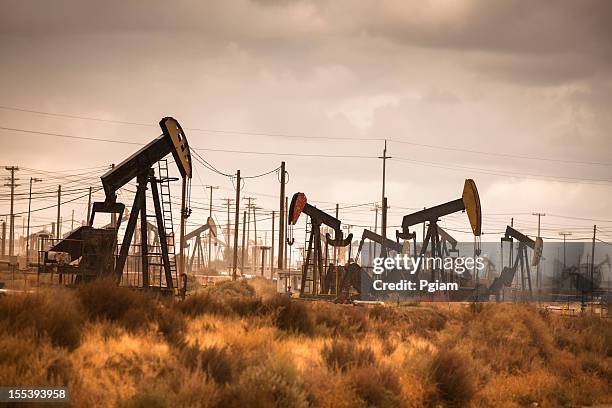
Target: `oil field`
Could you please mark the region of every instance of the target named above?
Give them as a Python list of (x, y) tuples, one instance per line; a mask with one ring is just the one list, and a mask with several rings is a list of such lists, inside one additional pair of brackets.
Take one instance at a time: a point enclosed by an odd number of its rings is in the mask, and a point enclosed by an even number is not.
[(0, 63), (0, 174), (0, 406), (152, 407), (612, 407), (612, 145), (609, 109), (612, 100), (611, 5), (600, 1), (546, 3), (465, 1), (399, 2), (240, 1), (138, 5), (112, 1), (105, 5), (63, 0), (54, 5), (34, 1), (8, 1), (0, 35), (5, 58)]

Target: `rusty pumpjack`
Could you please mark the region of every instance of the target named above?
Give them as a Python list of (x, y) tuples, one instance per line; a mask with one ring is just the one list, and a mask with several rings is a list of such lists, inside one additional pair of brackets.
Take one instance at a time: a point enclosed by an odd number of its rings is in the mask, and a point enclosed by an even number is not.
[[(172, 223), (171, 200), (169, 189), (168, 167), (160, 165), (165, 156), (171, 153), (183, 179), (183, 191), (185, 197), (188, 185), (187, 180), (192, 176), (192, 166), (189, 146), (185, 135), (178, 121), (171, 117), (165, 117), (159, 123), (162, 130), (162, 134), (103, 175), (101, 179), (106, 198), (104, 202), (93, 202), (92, 212), (87, 226), (82, 226), (44, 253), (43, 268), (47, 267), (48, 253), (67, 253), (71, 260), (79, 260), (78, 265), (63, 265), (58, 272), (73, 273), (77, 275), (77, 281), (90, 280), (97, 277), (114, 276), (117, 282), (121, 280), (138, 218), (140, 215), (141, 234), (142, 286), (146, 288), (150, 287), (149, 266), (154, 264), (148, 261), (150, 256), (159, 256), (165, 277), (165, 287), (159, 282), (159, 290), (172, 292), (174, 287), (173, 274), (176, 270), (174, 259), (174, 233), (167, 234)], [(117, 191), (135, 178), (137, 179), (137, 190), (119, 253), (115, 260), (118, 233), (125, 205), (116, 201)], [(148, 185), (151, 189), (161, 253), (153, 254), (148, 252), (148, 227), (146, 207), (146, 192)], [(94, 220), (97, 213), (107, 213), (114, 217), (119, 216), (118, 222), (111, 224), (110, 228), (93, 228)], [(159, 164), (160, 176), (156, 178), (152, 165)], [(161, 202), (158, 184), (162, 185), (161, 192)], [(169, 245), (173, 249), (170, 257)]]
[(204, 232), (208, 231), (213, 237), (217, 238), (217, 228), (214, 220), (208, 216), (207, 223), (186, 234), (184, 240), (186, 242), (195, 238), (192, 254), (189, 260), (188, 271), (191, 273), (193, 270), (194, 261), (195, 261), (197, 257), (197, 262), (196, 264), (199, 270), (203, 262), (202, 261), (204, 258), (204, 253), (201, 241), (201, 236)]
[[(350, 234), (344, 239), (340, 220), (307, 203), (307, 199), (304, 193), (299, 192), (294, 194), (289, 209), (289, 223), (294, 226), (297, 222), (302, 212), (310, 217), (311, 229), (308, 244), (307, 256), (302, 270), (300, 296), (303, 297), (306, 293), (307, 285), (310, 281), (309, 291), (309, 295), (330, 294), (336, 286), (339, 277), (338, 274), (332, 273), (323, 267), (323, 251), (321, 247), (321, 225), (325, 225), (334, 230), (334, 238), (331, 238), (330, 234), (326, 232), (326, 247), (328, 244), (334, 247), (345, 247), (351, 244), (353, 234)], [(312, 271), (309, 270), (312, 262)]]
[[(510, 265), (502, 268), (500, 276), (494, 279), (489, 289), (489, 294), (495, 295), (497, 300), (500, 301), (500, 294), (504, 286), (510, 288), (516, 274), (517, 268), (520, 268), (520, 284), (522, 292), (530, 300), (532, 296), (532, 291), (531, 272), (528, 257), (527, 248), (531, 248), (534, 253), (532, 259), (531, 266), (536, 266), (540, 262), (543, 246), (543, 242), (542, 238), (538, 237), (534, 240), (508, 225), (504, 235), (501, 239), (501, 249), (503, 255), (503, 244), (507, 241), (510, 245), (509, 261)], [(515, 239), (519, 243), (517, 251), (516, 259), (512, 262), (513, 252), (513, 243)], [(503, 265), (503, 256), (502, 254), (502, 267)]]
[[(472, 231), (475, 237), (480, 237), (481, 231), (482, 219), (480, 201), (475, 182), (471, 179), (466, 179), (464, 185), (463, 193), (461, 198), (429, 208), (404, 216), (402, 222), (402, 230), (396, 233), (398, 239), (415, 239), (415, 232), (410, 232), (409, 227), (428, 222), (428, 227), (424, 241), (421, 248), (419, 256), (423, 257), (427, 252), (429, 246), (431, 246), (430, 257), (445, 257), (448, 253), (448, 249), (443, 241), (448, 241), (455, 249), (456, 241), (445, 232), (441, 232), (441, 228), (437, 224), (439, 218), (454, 213), (461, 211), (467, 212)], [(436, 279), (436, 270), (432, 268), (431, 275), (432, 282)], [(417, 279), (422, 266), (421, 262), (416, 272)], [(479, 248), (477, 245), (475, 253), (479, 253)]]

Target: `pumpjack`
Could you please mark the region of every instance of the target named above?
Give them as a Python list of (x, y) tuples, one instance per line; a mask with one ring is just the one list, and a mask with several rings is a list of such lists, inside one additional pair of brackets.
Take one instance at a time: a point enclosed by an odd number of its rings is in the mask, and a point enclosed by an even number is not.
[(307, 256), (303, 266), (301, 281), (300, 296), (303, 297), (307, 292), (311, 295), (330, 294), (336, 287), (339, 277), (337, 273), (331, 273), (330, 269), (323, 266), (323, 250), (321, 246), (321, 226), (325, 225), (331, 228), (334, 232), (333, 239), (330, 234), (326, 233), (326, 254), (328, 245), (335, 247), (345, 247), (350, 245), (354, 234), (350, 234), (344, 239), (340, 220), (309, 204), (304, 193), (299, 192), (294, 194), (289, 209), (289, 223), (294, 226), (303, 212), (310, 217), (311, 230), (308, 242)]
[(588, 295), (592, 296), (597, 293), (601, 292), (601, 286), (603, 274), (603, 267), (606, 266), (609, 270), (611, 266), (610, 258), (608, 254), (606, 254), (605, 259), (597, 264), (587, 261), (586, 263), (582, 263), (580, 257), (578, 260), (578, 265), (567, 267), (564, 272), (571, 278), (571, 284), (582, 294), (583, 300)]
[[(494, 279), (489, 289), (489, 294), (494, 295), (498, 301), (500, 298), (500, 293), (504, 287), (510, 287), (515, 277), (518, 268), (520, 268), (520, 284), (522, 292), (527, 299), (531, 299), (532, 295), (532, 288), (530, 264), (528, 258), (527, 248), (533, 249), (533, 254), (531, 266), (537, 266), (540, 261), (543, 248), (543, 242), (542, 238), (538, 237), (534, 240), (523, 234), (510, 226), (507, 226), (504, 236), (501, 238), (502, 254), (504, 241), (510, 243), (509, 266), (503, 267), (500, 276)], [(513, 244), (514, 240), (518, 241), (518, 246), (516, 259), (512, 262), (513, 252)], [(503, 265), (503, 255), (502, 256), (502, 267)]]
[(185, 242), (186, 242), (195, 238), (192, 254), (189, 260), (188, 271), (192, 273), (193, 269), (194, 262), (197, 257), (197, 264), (198, 268), (202, 266), (202, 261), (204, 258), (204, 253), (201, 241), (201, 237), (204, 232), (208, 231), (213, 237), (217, 238), (217, 228), (214, 220), (208, 216), (207, 223), (197, 228), (189, 233), (185, 235)]
[[(404, 244), (400, 244), (400, 237), (405, 236), (405, 235), (397, 231), (397, 241), (392, 240), (367, 229), (363, 229), (362, 238), (359, 244), (356, 259), (358, 259), (362, 251), (365, 241), (368, 240), (378, 244), (381, 248), (381, 256), (388, 257), (390, 252), (392, 251), (398, 254), (405, 254), (410, 255), (411, 251), (416, 254), (416, 235), (414, 232), (409, 234), (409, 238), (413, 241), (413, 250), (410, 249), (410, 240), (405, 240)], [(458, 253), (457, 246), (458, 241), (447, 232), (438, 226), (438, 233), (440, 237), (441, 247), (441, 251), (446, 257), (452, 253)]]
[[(377, 244), (381, 247), (381, 251), (383, 256), (388, 256), (390, 251), (393, 251), (397, 253), (403, 253), (404, 249), (402, 245), (398, 242), (392, 240), (367, 229), (364, 229), (362, 235), (361, 241), (360, 241), (356, 256), (355, 258), (358, 259), (362, 251), (365, 241), (368, 240), (373, 242)], [(371, 256), (373, 254), (368, 254)]]
[[(138, 219), (140, 218), (142, 275), (140, 281), (145, 289), (150, 287), (149, 266), (156, 266), (164, 270), (165, 283), (159, 282), (159, 290), (172, 292), (175, 286), (174, 278), (178, 283), (174, 253), (175, 246), (169, 183), (173, 179), (169, 177), (167, 163), (164, 158), (171, 153), (183, 180), (183, 196), (187, 196), (188, 182), (192, 175), (192, 165), (190, 151), (186, 136), (177, 120), (171, 117), (165, 117), (159, 122), (162, 134), (103, 175), (101, 179), (106, 201), (93, 203), (91, 215), (87, 225), (77, 229), (42, 254), (42, 272), (55, 266), (59, 273), (73, 273), (76, 282), (102, 277), (114, 277), (118, 284), (121, 280)], [(116, 257), (117, 240), (125, 205), (117, 201), (117, 191), (136, 177), (137, 189), (119, 252)], [(160, 245), (160, 253), (149, 252), (148, 243), (148, 228), (146, 204), (148, 186), (151, 190)], [(118, 220), (105, 228), (94, 228), (96, 214), (109, 213), (114, 220), (119, 215)], [(64, 253), (68, 262), (54, 262), (54, 258), (51, 254)], [(157, 163), (159, 173), (157, 177), (153, 168)], [(159, 259), (158, 263), (150, 262), (151, 257), (153, 261)], [(181, 214), (185, 217), (189, 214)]]
[[(439, 218), (454, 213), (462, 211), (467, 212), (472, 231), (475, 237), (479, 238), (481, 234), (482, 217), (480, 201), (478, 192), (475, 182), (471, 179), (466, 179), (464, 185), (463, 193), (461, 198), (404, 216), (402, 222), (402, 230), (397, 232), (397, 239), (415, 239), (415, 232), (411, 232), (409, 227), (428, 222), (428, 226), (425, 238), (420, 251), (420, 256), (424, 256), (430, 248), (430, 257), (444, 257), (448, 251), (444, 241), (449, 241), (454, 251), (456, 242), (437, 225)], [(431, 281), (435, 280), (435, 269), (431, 270)], [(417, 280), (421, 269), (420, 263), (416, 273)], [(478, 245), (475, 252), (479, 253)]]

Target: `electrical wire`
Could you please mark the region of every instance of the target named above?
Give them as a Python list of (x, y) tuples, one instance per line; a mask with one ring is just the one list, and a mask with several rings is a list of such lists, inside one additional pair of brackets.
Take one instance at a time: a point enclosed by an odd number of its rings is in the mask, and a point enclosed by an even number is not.
[[(74, 198), (73, 199), (61, 202), (60, 205), (62, 205), (73, 202), (77, 200), (88, 196), (89, 194), (88, 192), (87, 194)], [(36, 212), (49, 209), (52, 208), (57, 207), (57, 204), (45, 207), (31, 210), (30, 212)], [(29, 212), (27, 211), (23, 211), (21, 212), (17, 212), (13, 214), (14, 216), (19, 215), (26, 214)], [(0, 216), (10, 216), (11, 214), (9, 213), (7, 214), (0, 214)], [(102, 190), (102, 188), (100, 188), (95, 192)], [(93, 190), (92, 193), (93, 195)]]
[(445, 165), (440, 163), (395, 157), (388, 160), (390, 160), (430, 167), (431, 166), (446, 169), (459, 171), (468, 170), (486, 174), (510, 177), (519, 177), (529, 179), (553, 181), (568, 183), (590, 184), (593, 185), (612, 186), (612, 180), (604, 179), (587, 179), (561, 176), (557, 176), (538, 174), (515, 172), (502, 170), (488, 169), (456, 165)]
[[(427, 162), (397, 157), (388, 159), (390, 160), (419, 165), (431, 166), (456, 171), (468, 170), (493, 175), (507, 177), (519, 177), (529, 179), (564, 182), (569, 183), (599, 185), (605, 186), (612, 185), (612, 180), (602, 179), (587, 179), (548, 175), (513, 172), (455, 165), (451, 166), (433, 162)], [(252, 151), (221, 149), (201, 148), (191, 147), (195, 154), (198, 150), (216, 152), (240, 154), (264, 155), (298, 157), (323, 158), (380, 159), (376, 156), (356, 155), (320, 154)], [(65, 137), (73, 139), (79, 139), (91, 141), (99, 141), (135, 145), (140, 145), (139, 143), (109, 139), (66, 135), (58, 133), (42, 132), (15, 128), (11, 128), (0, 126), (0, 130), (4, 130), (45, 135), (59, 137)], [(202, 164), (211, 170), (221, 175), (228, 177), (232, 177), (233, 175), (221, 172), (204, 160)]]
[[(213, 133), (275, 137), (295, 139), (329, 140), (348, 141), (388, 141), (394, 143), (403, 144), (425, 148), (490, 156), (518, 159), (555, 162), (573, 164), (605, 166), (612, 166), (612, 163), (560, 159), (492, 152), (461, 148), (420, 143), (390, 138), (362, 137), (339, 137), (323, 136), (301, 135), (278, 133), (243, 131), (211, 129), (212, 128), (185, 128), (185, 130), (209, 133)], [(116, 120), (49, 112), (37, 110), (5, 106), (0, 106), (0, 109), (21, 112), (83, 120), (129, 125), (151, 127), (156, 127), (156, 125), (149, 123)]]

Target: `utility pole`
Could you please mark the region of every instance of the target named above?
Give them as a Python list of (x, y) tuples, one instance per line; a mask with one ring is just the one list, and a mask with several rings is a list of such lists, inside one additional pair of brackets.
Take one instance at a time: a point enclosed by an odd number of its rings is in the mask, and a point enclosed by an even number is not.
[[(386, 238), (387, 226), (387, 212), (389, 207), (388, 206), (388, 201), (387, 197), (383, 197), (382, 207), (383, 211), (381, 213), (381, 222), (382, 234), (383, 238)], [(384, 245), (381, 246), (384, 248)]]
[(279, 208), (279, 230), (278, 253), (278, 269), (281, 270), (284, 268), (284, 262), (283, 255), (285, 247), (285, 224), (285, 204), (285, 183), (286, 185), (285, 176), (285, 161), (281, 162), (280, 185)]
[[(253, 197), (244, 197), (245, 200), (247, 200), (246, 208), (247, 212), (246, 236), (246, 253), (247, 259), (249, 256), (249, 252), (250, 228), (250, 219), (251, 209)], [(245, 262), (243, 258), (243, 263)]]
[(242, 277), (244, 274), (245, 254), (245, 241), (246, 223), (247, 211), (243, 211), (243, 221), (242, 242), (242, 246), (241, 251), (242, 255), (241, 264), (241, 273)]
[[(541, 288), (540, 264), (539, 262), (536, 266), (536, 284), (538, 291), (538, 295), (539, 295)], [(540, 232), (541, 234), (541, 217), (547, 215), (544, 213), (543, 213), (536, 212), (531, 214), (538, 217), (538, 230), (537, 237), (539, 238), (541, 237)]]
[[(338, 266), (337, 265), (338, 249), (335, 245), (334, 248), (334, 266)], [(339, 203), (336, 203), (335, 212), (335, 216), (338, 220), (339, 214)], [(336, 272), (336, 277), (338, 277), (338, 275)]]
[[(422, 245), (424, 245), (426, 236), (426, 231), (427, 223), (425, 222), (423, 222), (422, 229)], [(423, 207), (424, 211), (426, 208), (427, 207)]]
[[(57, 235), (57, 241), (58, 243), (61, 238), (61, 221), (62, 223), (61, 216), (61, 185), (58, 185), (57, 198), (57, 223), (56, 227)], [(63, 274), (59, 273), (59, 284), (63, 283)]]
[(72, 210), (71, 221), (71, 231), (75, 230), (74, 229), (74, 209)]
[[(209, 212), (209, 217), (212, 218), (212, 211), (213, 191), (214, 189), (218, 189), (220, 187), (209, 185), (211, 186), (206, 186), (210, 191)], [(212, 241), (212, 237), (210, 233), (208, 235), (208, 261), (207, 265), (210, 270), (211, 267), (211, 263)]]
[(32, 184), (36, 182), (42, 182), (42, 179), (38, 178), (34, 178), (30, 178), (29, 188), (28, 211), (27, 223), (26, 244), (26, 268), (30, 267), (29, 266), (29, 258), (30, 226), (31, 205), (32, 193)]
[(571, 236), (573, 234), (570, 232), (560, 232), (559, 235), (563, 236), (563, 267), (565, 270), (567, 266), (566, 263), (566, 238), (567, 236)]
[(61, 185), (58, 185), (57, 196), (57, 221), (56, 228), (57, 234), (56, 238), (59, 239), (61, 238)]
[(237, 277), (237, 272), (238, 250), (238, 238), (239, 218), (240, 196), (241, 183), (240, 170), (237, 170), (236, 180), (235, 213), (234, 238), (233, 259), (233, 263), (232, 280), (236, 281)]
[[(252, 207), (253, 213), (254, 233), (254, 245), (255, 243), (254, 249), (255, 251), (253, 255), (254, 255), (252, 261), (252, 266), (253, 272), (255, 272), (256, 264), (256, 258), (258, 246), (257, 234), (256, 213), (256, 208), (257, 208), (254, 204)], [(248, 247), (248, 242), (247, 245)]]
[(280, 217), (282, 218), (283, 225), (282, 229), (285, 233), (284, 246), (284, 254), (283, 267), (289, 269), (290, 269), (290, 263), (288, 263), (288, 231), (289, 225), (288, 227), (289, 222), (288, 205), (288, 197), (285, 197), (285, 204), (284, 208), (285, 210), (284, 217)]
[(264, 277), (265, 260), (266, 256), (265, 256), (268, 249), (269, 251), (270, 247), (266, 246), (261, 246), (261, 256), (262, 260), (261, 267), (261, 276)]
[(2, 243), (0, 251), (0, 258), (3, 260), (6, 254), (6, 221), (3, 221), (2, 224)]
[(382, 232), (381, 234), (383, 238), (386, 238), (387, 216), (386, 196), (385, 192), (386, 180), (386, 160), (392, 158), (386, 154), (387, 150), (387, 141), (385, 138), (384, 145), (383, 156), (378, 157), (383, 160), (382, 188), (382, 205), (381, 226)]
[(378, 211), (380, 207), (376, 202), (373, 209), (371, 209), (371, 211), (375, 211), (375, 220), (374, 229), (374, 233), (377, 233), (378, 223)]
[(225, 237), (226, 235), (227, 246), (230, 247), (231, 243), (231, 227), (230, 214), (231, 204), (233, 200), (229, 198), (225, 198), (222, 200), (227, 209), (227, 219), (226, 230)]
[(15, 171), (19, 171), (19, 167), (14, 166), (6, 167), (5, 169), (11, 172), (10, 183), (4, 185), (11, 188), (10, 197), (11, 195), (10, 201), (9, 240), (9, 257), (12, 257), (14, 254), (14, 217), (15, 219), (14, 210), (14, 190), (18, 185), (14, 184), (17, 179), (15, 179)]
[(591, 291), (590, 289), (591, 297), (591, 301), (593, 298), (594, 284), (593, 280), (594, 276), (595, 256), (595, 250), (596, 232), (597, 228), (594, 224), (593, 229), (592, 249), (591, 258), (590, 279), (591, 285)]
[[(22, 237), (26, 238), (25, 237), (25, 220), (22, 216)], [(22, 256), (25, 246), (23, 240), (22, 241), (20, 247), (20, 251), (19, 251)]]
[(257, 230), (256, 217), (256, 209), (258, 209), (258, 207), (254, 205), (252, 207), (253, 215), (254, 233), (254, 240), (255, 246), (258, 246)]
[(92, 192), (92, 188), (90, 185), (89, 190), (88, 199), (87, 216), (87, 220), (86, 218), (87, 225), (89, 225), (91, 213), (91, 208)]
[(271, 222), (272, 229), (272, 233), (270, 251), (270, 279), (273, 279), (274, 269), (274, 254), (275, 232), (275, 212), (273, 209), (272, 214), (272, 224)]

